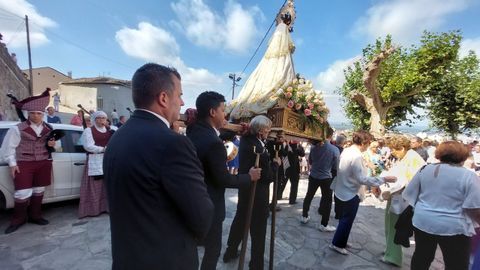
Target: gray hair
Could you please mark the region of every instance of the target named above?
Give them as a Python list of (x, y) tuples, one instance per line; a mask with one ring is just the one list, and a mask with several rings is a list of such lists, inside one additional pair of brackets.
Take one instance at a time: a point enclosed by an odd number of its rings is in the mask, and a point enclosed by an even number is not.
[(336, 145), (342, 146), (345, 142), (346, 141), (346, 137), (344, 135), (340, 134), (336, 136)]
[(256, 115), (250, 122), (250, 126), (249, 126), (251, 134), (256, 135), (262, 130), (264, 129), (271, 128), (272, 122), (269, 118), (263, 115)]

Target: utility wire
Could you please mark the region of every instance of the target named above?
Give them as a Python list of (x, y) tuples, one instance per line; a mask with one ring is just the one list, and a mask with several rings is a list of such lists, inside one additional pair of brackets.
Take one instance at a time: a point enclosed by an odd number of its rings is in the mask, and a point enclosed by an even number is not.
[[(105, 56), (86, 48), (57, 34), (56, 33), (44, 28), (44, 31), (62, 40), (67, 43), (84, 51), (85, 51), (90, 54), (108, 61), (116, 64), (120, 65), (129, 69), (135, 69), (135, 68)], [(24, 22), (24, 18), (18, 15), (6, 10), (2, 8), (0, 8), (0, 10), (22, 19)], [(30, 20), (29, 22), (41, 28), (43, 27), (39, 25), (34, 21)]]
[(7, 47), (14, 39), (15, 41), (15, 39), (22, 30), (23, 32), (23, 27), (22, 27), (24, 24), (23, 20), (17, 27), (14, 33), (10, 39), (6, 44)]
[[(253, 54), (250, 58), (249, 60), (243, 69), (240, 75), (241, 78), (243, 76), (245, 71), (253, 59), (256, 55), (258, 51), (268, 35), (271, 29), (275, 23), (276, 21), (276, 17), (275, 17), (267, 31), (259, 44)], [(288, 0), (285, 0), (280, 9), (284, 6), (287, 1)]]

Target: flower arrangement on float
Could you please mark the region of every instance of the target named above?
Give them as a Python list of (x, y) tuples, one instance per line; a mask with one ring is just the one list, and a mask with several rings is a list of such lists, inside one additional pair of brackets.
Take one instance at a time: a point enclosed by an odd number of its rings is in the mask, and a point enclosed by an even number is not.
[(329, 111), (325, 104), (322, 94), (314, 90), (312, 82), (297, 75), (297, 78), (285, 87), (278, 89), (279, 105), (289, 108), (300, 116), (300, 120), (305, 124), (315, 130), (323, 126), (327, 119)]

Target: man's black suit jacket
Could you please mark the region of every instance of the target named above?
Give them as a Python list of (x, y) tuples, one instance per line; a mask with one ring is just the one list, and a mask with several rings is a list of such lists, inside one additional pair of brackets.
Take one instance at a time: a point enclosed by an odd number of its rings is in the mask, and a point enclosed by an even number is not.
[(222, 140), (218, 136), (214, 128), (206, 122), (201, 120), (187, 128), (187, 136), (192, 142), (196, 149), (198, 158), (199, 158), (202, 164), (205, 176), (205, 182), (207, 185), (207, 189), (214, 204), (215, 208), (215, 221), (223, 221), (225, 217), (225, 197), (224, 199), (225, 188), (231, 188), (248, 187), (251, 180), (249, 175), (247, 174), (232, 175), (228, 172), (226, 164), (227, 156), (225, 147)]
[(300, 166), (299, 157), (303, 157), (305, 156), (305, 152), (303, 148), (300, 144), (294, 143), (295, 144), (290, 144), (292, 151), (288, 151), (288, 159), (290, 164), (290, 168), (287, 169), (287, 173), (294, 174), (299, 174), (300, 170)]
[(193, 146), (189, 139), (170, 130), (164, 122), (150, 112), (137, 109), (130, 119), (111, 138), (104, 157), (104, 171), (110, 211), (113, 269), (198, 269), (197, 239), (203, 238), (209, 230), (213, 215), (213, 205), (203, 180), (203, 172)]

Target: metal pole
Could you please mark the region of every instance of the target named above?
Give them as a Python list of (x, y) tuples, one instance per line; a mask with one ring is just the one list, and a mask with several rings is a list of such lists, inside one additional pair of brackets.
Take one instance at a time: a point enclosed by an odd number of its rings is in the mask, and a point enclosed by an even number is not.
[(234, 95), (236, 82), (236, 74), (233, 74), (232, 83), (232, 100), (234, 99)]
[(28, 17), (29, 16), (25, 15), (26, 26), (27, 42), (28, 53), (29, 69), (29, 92), (30, 96), (33, 96), (33, 76), (32, 65), (31, 52), (30, 41), (29, 28)]

